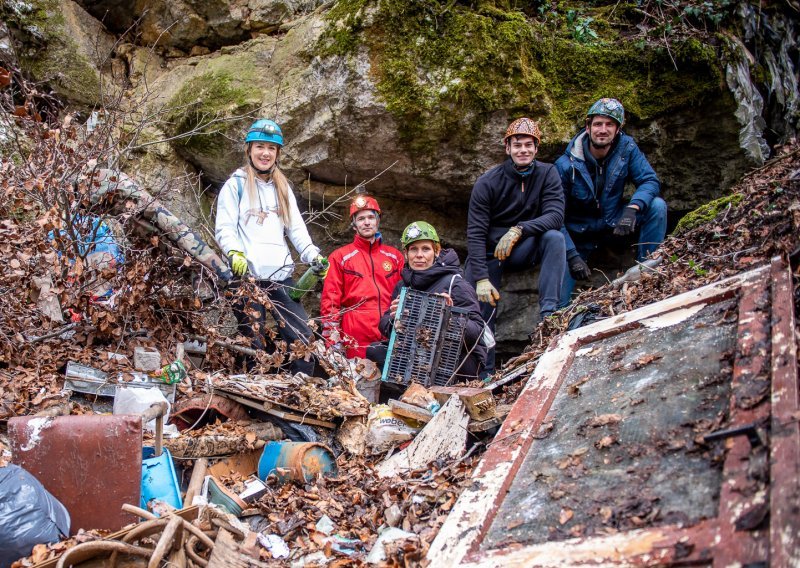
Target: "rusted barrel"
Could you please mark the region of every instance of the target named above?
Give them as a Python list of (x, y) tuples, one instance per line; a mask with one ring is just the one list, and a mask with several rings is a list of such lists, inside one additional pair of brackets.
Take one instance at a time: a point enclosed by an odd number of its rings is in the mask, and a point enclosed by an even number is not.
[(271, 441), (266, 443), (259, 462), (258, 469), (259, 478), (265, 480), (273, 472), (281, 483), (291, 480), (310, 482), (320, 475), (329, 476), (337, 474), (335, 458), (331, 450), (322, 444), (309, 442)]

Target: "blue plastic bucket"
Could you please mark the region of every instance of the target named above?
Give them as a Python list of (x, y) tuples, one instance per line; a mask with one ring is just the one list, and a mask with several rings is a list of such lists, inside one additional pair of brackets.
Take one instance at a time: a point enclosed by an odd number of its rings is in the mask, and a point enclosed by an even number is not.
[(335, 458), (330, 449), (320, 443), (280, 441), (271, 441), (266, 443), (258, 465), (258, 477), (265, 481), (270, 474), (275, 473), (280, 483), (292, 480), (309, 482), (315, 479), (318, 475), (329, 476), (336, 475), (337, 469)]
[(161, 500), (178, 509), (182, 507), (180, 490), (172, 458), (168, 450), (164, 447), (160, 456), (156, 457), (154, 447), (143, 447), (142, 452), (143, 456), (142, 467), (140, 508), (147, 510), (147, 503), (154, 499)]

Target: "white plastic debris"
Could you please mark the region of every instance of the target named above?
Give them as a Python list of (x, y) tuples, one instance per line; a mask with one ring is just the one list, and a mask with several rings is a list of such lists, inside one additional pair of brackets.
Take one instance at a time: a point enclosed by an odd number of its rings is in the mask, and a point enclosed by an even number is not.
[(416, 535), (398, 528), (393, 527), (389, 527), (379, 533), (379, 536), (370, 552), (366, 558), (366, 562), (372, 564), (377, 564), (386, 560), (385, 544), (392, 541), (416, 537)]
[(323, 515), (316, 524), (315, 528), (319, 532), (329, 535), (334, 531), (335, 527), (333, 522), (327, 515)]
[(270, 552), (273, 558), (279, 559), (280, 558), (288, 558), (290, 551), (284, 540), (279, 535), (273, 534), (264, 535), (263, 533), (258, 533), (257, 538), (260, 545)]

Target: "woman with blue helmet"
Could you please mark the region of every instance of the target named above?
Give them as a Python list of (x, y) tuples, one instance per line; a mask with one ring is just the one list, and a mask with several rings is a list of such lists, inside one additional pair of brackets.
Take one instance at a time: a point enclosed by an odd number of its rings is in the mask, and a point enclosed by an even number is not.
[[(233, 273), (240, 278), (250, 273), (269, 298), (269, 307), (259, 304), (244, 306), (242, 302), (234, 308), (240, 332), (252, 339), (254, 348), (263, 349), (266, 312), (268, 308), (278, 324), (277, 330), (281, 338), (290, 345), (298, 340), (309, 344), (313, 335), (308, 325), (308, 315), (300, 303), (291, 299), (287, 292), (294, 284), (292, 277), (294, 266), (286, 237), (299, 253), (302, 263), (312, 263), (324, 260), (319, 249), (313, 243), (297, 205), (296, 199), (288, 180), (277, 163), (284, 140), (280, 126), (272, 120), (258, 119), (251, 125), (245, 138), (244, 165), (236, 170), (222, 187), (218, 199), (215, 232), (217, 242), (230, 260)], [(291, 365), (292, 372), (313, 373), (313, 361), (294, 360)]]

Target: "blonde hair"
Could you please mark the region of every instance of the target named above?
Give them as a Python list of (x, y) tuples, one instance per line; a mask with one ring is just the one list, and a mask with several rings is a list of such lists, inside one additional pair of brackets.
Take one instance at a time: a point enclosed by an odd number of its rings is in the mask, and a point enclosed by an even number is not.
[[(289, 226), (291, 222), (291, 210), (289, 202), (290, 183), (278, 165), (278, 159), (280, 155), (280, 148), (270, 177), (276, 190), (278, 206), (278, 214), (284, 225)], [(252, 204), (258, 203), (258, 199), (256, 179), (257, 173), (250, 163), (249, 152), (250, 143), (245, 144), (245, 153), (244, 168), (247, 174), (246, 187), (249, 202)]]

